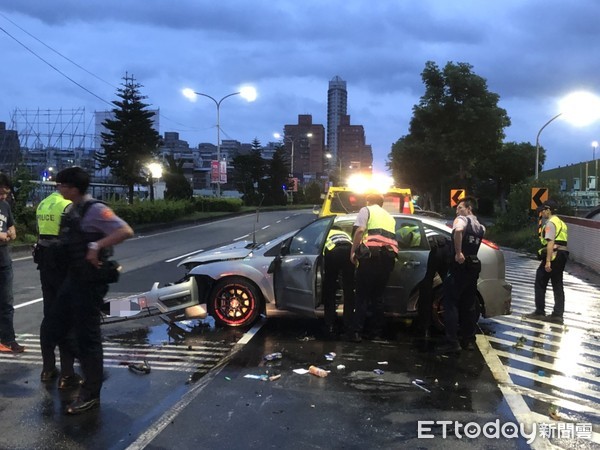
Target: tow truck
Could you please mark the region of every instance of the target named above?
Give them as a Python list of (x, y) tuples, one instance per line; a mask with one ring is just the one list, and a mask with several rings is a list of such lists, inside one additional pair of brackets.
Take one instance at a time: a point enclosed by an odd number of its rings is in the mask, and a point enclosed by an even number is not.
[(412, 194), (410, 188), (402, 188), (393, 186), (393, 180), (388, 177), (378, 176), (369, 177), (362, 175), (354, 175), (349, 178), (346, 186), (330, 186), (326, 194), (324, 194), (324, 200), (322, 206), (313, 210), (320, 217), (352, 213), (357, 213), (362, 207), (366, 206), (366, 195), (370, 192), (378, 192), (384, 195), (384, 203), (383, 208), (392, 213), (414, 213), (414, 207), (412, 200)]

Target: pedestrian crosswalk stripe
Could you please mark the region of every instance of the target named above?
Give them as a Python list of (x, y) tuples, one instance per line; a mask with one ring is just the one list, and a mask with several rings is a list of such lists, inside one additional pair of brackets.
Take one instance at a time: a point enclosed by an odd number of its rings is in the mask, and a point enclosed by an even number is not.
[[(106, 341), (103, 346), (104, 362), (105, 367), (127, 368), (129, 363), (138, 363), (145, 360), (150, 364), (152, 370), (190, 372), (195, 372), (201, 369), (209, 369), (230, 352), (234, 344), (220, 342), (217, 346), (213, 341), (191, 346), (173, 344), (153, 345), (149, 344), (119, 345), (118, 341)], [(0, 353), (0, 362), (38, 365), (42, 365), (41, 351), (39, 343), (39, 336), (31, 334), (23, 334), (18, 336), (18, 340), (26, 347), (26, 351), (18, 354), (8, 353)]]

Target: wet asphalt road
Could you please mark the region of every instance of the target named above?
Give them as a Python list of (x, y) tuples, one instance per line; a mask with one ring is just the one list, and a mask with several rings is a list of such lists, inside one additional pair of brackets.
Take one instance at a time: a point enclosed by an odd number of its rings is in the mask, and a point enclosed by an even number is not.
[[(531, 279), (538, 263), (523, 255), (507, 251), (507, 277), (513, 285), (513, 315), (480, 321), (479, 350), (449, 358), (436, 356), (428, 345), (416, 339), (405, 322), (391, 321), (384, 341), (364, 341), (359, 344), (323, 339), (319, 320), (278, 312), (251, 330), (215, 328), (210, 319), (168, 326), (156, 317), (104, 326), (107, 379), (103, 388), (101, 409), (74, 418), (61, 413), (76, 392), (59, 392), (54, 384), (39, 385), (40, 357), (35, 323), (20, 337), (28, 347), (23, 355), (0, 355), (0, 448), (4, 449), (255, 448), (529, 448), (524, 438), (501, 439), (442, 437), (444, 426), (439, 423), (423, 433), (434, 435), (429, 439), (418, 439), (418, 420), (484, 423), (495, 422), (552, 423), (548, 415), (549, 407), (557, 407), (560, 420), (553, 425), (595, 424), (592, 439), (552, 439), (557, 448), (598, 448), (598, 424), (600, 420), (600, 279), (576, 265), (568, 266), (565, 278), (567, 305), (564, 327), (520, 317), (533, 308)], [(292, 369), (307, 368), (311, 363), (332, 371), (326, 378), (295, 374)], [(153, 369), (147, 376), (128, 371), (127, 364), (146, 361)], [(148, 285), (141, 269), (129, 274), (141, 286)], [(280, 351), (283, 359), (265, 363), (263, 355)], [(275, 381), (262, 381), (244, 376), (281, 375)], [(28, 316), (18, 310), (18, 330), (24, 329)], [(25, 299), (30, 285), (22, 283), (20, 296)], [(538, 439), (533, 448), (546, 448), (547, 441)], [(336, 352), (334, 361), (326, 361), (324, 354)]]

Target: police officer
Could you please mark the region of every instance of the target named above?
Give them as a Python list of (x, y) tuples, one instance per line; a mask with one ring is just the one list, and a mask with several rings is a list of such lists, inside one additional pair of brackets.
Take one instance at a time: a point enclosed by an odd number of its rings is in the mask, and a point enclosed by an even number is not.
[(11, 208), (7, 200), (11, 195), (11, 182), (7, 175), (0, 173), (0, 352), (20, 353), (24, 351), (25, 347), (17, 343), (15, 338), (14, 323), (14, 316), (13, 275), (12, 262), (8, 248), (8, 242), (15, 240), (17, 235), (13, 216)]
[[(65, 210), (72, 202), (64, 199), (59, 192), (55, 191), (40, 202), (36, 210), (36, 217), (38, 229), (38, 239), (34, 251), (34, 260), (40, 273), (40, 280), (42, 289), (44, 317), (40, 327), (40, 346), (42, 355), (43, 367), (41, 375), (41, 382), (48, 382), (59, 376), (56, 368), (55, 343), (46, 340), (48, 333), (45, 328), (49, 325), (47, 318), (50, 310), (55, 307), (58, 292), (66, 276), (66, 261), (61, 256), (60, 246), (58, 237), (61, 217)], [(67, 349), (65, 345), (60, 345), (61, 378), (59, 382), (59, 389), (64, 389), (68, 387), (77, 387), (79, 379), (74, 372), (74, 358), (72, 352)]]
[[(539, 239), (543, 246), (539, 251), (540, 264), (536, 272), (535, 285), (535, 302), (536, 308), (534, 312), (525, 316), (535, 319), (545, 319), (552, 322), (559, 323), (563, 322), (564, 307), (565, 301), (563, 282), (563, 275), (569, 253), (567, 248), (568, 234), (568, 227), (558, 216), (554, 215), (557, 205), (552, 199), (539, 206), (538, 211), (545, 221), (545, 225), (539, 230)], [(554, 307), (550, 316), (545, 317), (545, 297), (547, 286), (551, 280), (554, 297)]]
[(395, 220), (383, 207), (383, 195), (377, 194), (367, 194), (367, 206), (362, 208), (359, 212), (355, 224), (355, 230), (351, 255), (351, 261), (357, 266), (355, 275), (356, 293), (356, 300), (354, 326), (349, 338), (352, 342), (358, 342), (362, 340), (361, 334), (364, 328), (368, 310), (371, 310), (373, 318), (373, 328), (371, 334), (375, 339), (382, 336), (384, 321), (384, 292), (391, 273), (393, 269), (398, 250), (395, 231)]
[(72, 201), (73, 205), (61, 220), (60, 240), (66, 249), (68, 257), (68, 270), (66, 278), (59, 292), (57, 302), (58, 307), (50, 310), (51, 331), (50, 342), (63, 343), (70, 330), (74, 330), (77, 347), (76, 352), (84, 377), (77, 399), (66, 407), (66, 414), (79, 414), (98, 407), (100, 403), (100, 392), (103, 380), (103, 360), (102, 339), (100, 327), (101, 311), (104, 296), (108, 290), (107, 277), (112, 274), (105, 269), (110, 266), (107, 261), (112, 252), (112, 247), (133, 235), (132, 228), (104, 204), (95, 200), (86, 194), (90, 181), (89, 175), (80, 167), (72, 167), (60, 171), (56, 177), (58, 189), (64, 198)]
[(341, 273), (344, 302), (343, 316), (345, 329), (351, 329), (354, 306), (354, 265), (350, 259), (352, 244), (351, 236), (336, 226), (333, 226), (328, 235), (325, 243), (324, 252), (323, 300), (324, 306), (324, 317), (326, 329), (326, 333), (331, 337), (336, 334), (335, 319), (336, 321), (336, 301), (337, 281)]
[(476, 202), (472, 197), (467, 197), (458, 204), (456, 211), (457, 216), (454, 221), (452, 234), (453, 258), (448, 275), (444, 281), (444, 320), (446, 332), (446, 342), (435, 350), (439, 353), (457, 353), (462, 349), (474, 349), (476, 323), (477, 281), (482, 267), (477, 255), (480, 245), (485, 232), (485, 228), (473, 213)]

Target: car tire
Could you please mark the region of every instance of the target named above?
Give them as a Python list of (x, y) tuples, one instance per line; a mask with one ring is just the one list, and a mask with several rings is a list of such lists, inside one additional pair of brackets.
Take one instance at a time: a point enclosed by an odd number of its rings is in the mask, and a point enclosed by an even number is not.
[(237, 327), (251, 325), (258, 318), (262, 303), (262, 297), (255, 285), (245, 278), (239, 277), (228, 277), (217, 282), (210, 293), (208, 301), (208, 309), (217, 324), (232, 327)]

